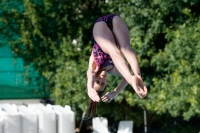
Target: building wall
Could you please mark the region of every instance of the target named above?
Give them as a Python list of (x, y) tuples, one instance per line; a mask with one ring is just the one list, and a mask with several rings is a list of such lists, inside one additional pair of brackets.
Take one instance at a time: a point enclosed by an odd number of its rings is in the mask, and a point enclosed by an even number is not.
[[(0, 99), (25, 99), (40, 98), (44, 98), (49, 96), (49, 92), (47, 91), (45, 91), (44, 86), (38, 86), (36, 80), (39, 76), (42, 82), (44, 82), (45, 81), (41, 79), (43, 78), (31, 67), (29, 68), (25, 67), (24, 64), (23, 60), (20, 58), (15, 58), (9, 46), (2, 46), (4, 47), (0, 47)], [(27, 77), (32, 80), (26, 80)], [(27, 70), (29, 73), (26, 74)], [(25, 77), (26, 75), (26, 79)]]

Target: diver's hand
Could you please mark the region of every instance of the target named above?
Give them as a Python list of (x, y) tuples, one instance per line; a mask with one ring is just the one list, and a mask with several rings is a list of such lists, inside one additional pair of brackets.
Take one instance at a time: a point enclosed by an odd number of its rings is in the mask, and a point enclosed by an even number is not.
[(113, 92), (108, 92), (104, 95), (101, 97), (102, 101), (104, 102), (108, 101), (108, 104), (110, 102), (116, 97), (117, 93), (116, 91), (111, 91)]
[(95, 102), (100, 102), (100, 98), (98, 94), (95, 89), (91, 88), (89, 89), (88, 90), (88, 96)]

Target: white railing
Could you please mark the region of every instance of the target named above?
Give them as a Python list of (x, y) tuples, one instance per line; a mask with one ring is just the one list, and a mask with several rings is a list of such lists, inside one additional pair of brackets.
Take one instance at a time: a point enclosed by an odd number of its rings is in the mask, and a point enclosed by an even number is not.
[(75, 131), (75, 114), (71, 109), (71, 107), (67, 105), (63, 107), (59, 105), (46, 105), (46, 106), (42, 104), (28, 104), (27, 106), (23, 105), (18, 105), (6, 103), (2, 103), (4, 104), (0, 104), (0, 133), (74, 133)]

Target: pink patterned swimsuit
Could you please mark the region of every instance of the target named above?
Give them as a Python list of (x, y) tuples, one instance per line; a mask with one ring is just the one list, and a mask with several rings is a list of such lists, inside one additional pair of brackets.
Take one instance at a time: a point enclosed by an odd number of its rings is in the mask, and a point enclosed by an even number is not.
[[(114, 67), (114, 64), (110, 56), (104, 52), (103, 51), (96, 41), (95, 40), (94, 38), (94, 44), (92, 50), (93, 55), (97, 66), (98, 66), (98, 70), (99, 70), (103, 67), (105, 67), (110, 65), (113, 67), (110, 70)], [(104, 21), (107, 25), (112, 32), (113, 25), (112, 27), (112, 20), (114, 16), (117, 16), (114, 14), (110, 14), (99, 18), (95, 23)], [(119, 46), (117, 43), (116, 41), (116, 45)], [(108, 69), (107, 71), (109, 71)]]

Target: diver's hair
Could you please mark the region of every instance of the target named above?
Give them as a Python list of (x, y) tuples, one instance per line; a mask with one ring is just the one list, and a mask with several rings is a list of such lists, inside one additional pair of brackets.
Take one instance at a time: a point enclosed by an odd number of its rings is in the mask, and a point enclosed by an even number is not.
[[(88, 120), (94, 118), (96, 115), (97, 102), (95, 102), (91, 99), (89, 99), (89, 105), (85, 115), (83, 119), (84, 120)], [(103, 91), (101, 91), (97, 92), (99, 96), (100, 97), (101, 97), (106, 89), (106, 86)]]
[(89, 104), (85, 117), (87, 119), (94, 118), (96, 114), (97, 102), (95, 102), (91, 99), (89, 99)]

